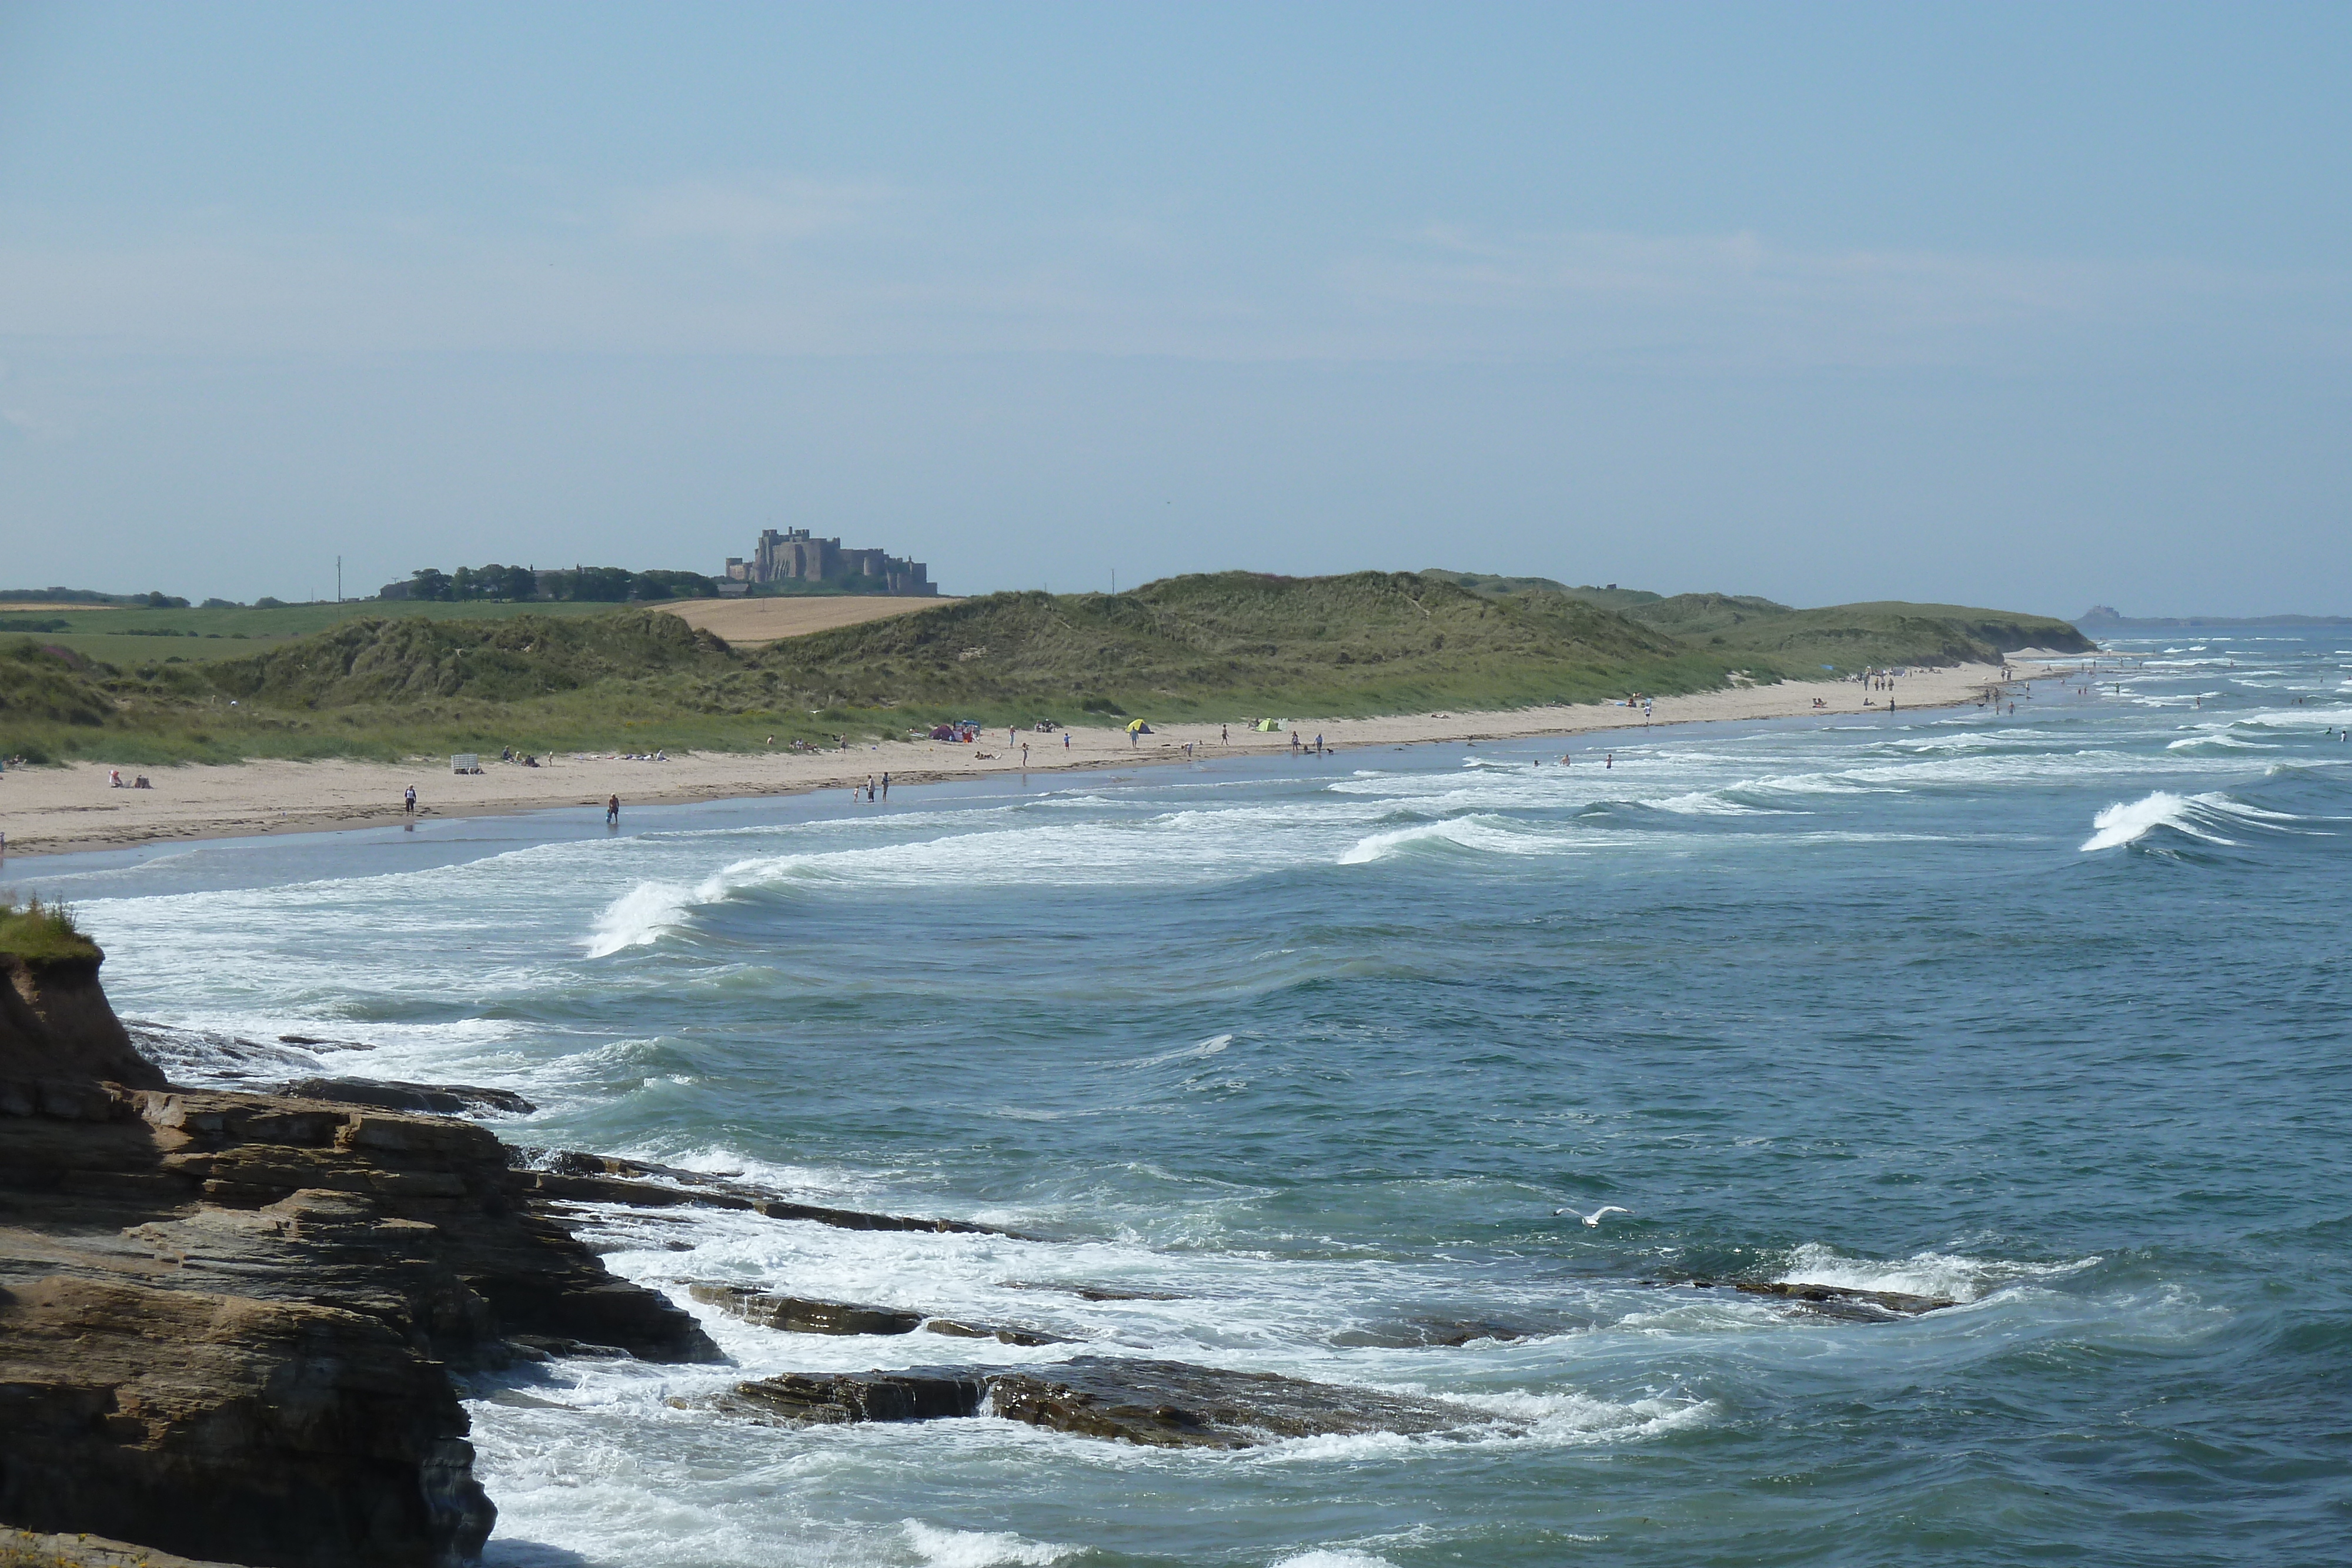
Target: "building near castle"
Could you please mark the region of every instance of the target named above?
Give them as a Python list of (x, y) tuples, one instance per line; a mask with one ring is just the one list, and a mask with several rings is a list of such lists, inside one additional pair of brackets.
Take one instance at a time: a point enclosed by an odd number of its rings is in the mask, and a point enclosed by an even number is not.
[(927, 564), (892, 556), (878, 549), (844, 549), (839, 538), (817, 538), (805, 528), (781, 532), (770, 528), (760, 534), (752, 558), (728, 558), (725, 570), (727, 584), (754, 585), (787, 582), (824, 583), (851, 590), (903, 596), (936, 596), (940, 591), (929, 580)]

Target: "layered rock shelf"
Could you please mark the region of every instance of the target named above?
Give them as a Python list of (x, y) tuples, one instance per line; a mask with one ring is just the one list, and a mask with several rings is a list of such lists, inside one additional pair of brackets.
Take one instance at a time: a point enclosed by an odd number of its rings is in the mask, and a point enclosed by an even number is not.
[(467, 1424), (448, 1369), (501, 1364), (538, 1342), (593, 1344), (657, 1361), (716, 1360), (719, 1354), (691, 1316), (658, 1294), (618, 1279), (515, 1177), (503, 1145), (466, 1122), (302, 1095), (174, 1089), (134, 1049), (99, 987), (99, 958), (36, 963), (0, 957), (0, 1519), (25, 1531), (121, 1539), (190, 1558), (304, 1568), (453, 1564), (478, 1552), (495, 1514), (473, 1474)]
[(1028, 1346), (1071, 1343), (1067, 1337), (1032, 1329), (1000, 1325), (976, 1325), (911, 1310), (829, 1301), (775, 1294), (743, 1286), (698, 1282), (688, 1287), (688, 1296), (759, 1326), (790, 1333), (836, 1335), (902, 1335), (920, 1331), (960, 1338), (992, 1338), (1008, 1344)]
[(1284, 1438), (1383, 1432), (1422, 1434), (1496, 1424), (1496, 1418), (1467, 1406), (1266, 1374), (1216, 1369), (1163, 1360), (1083, 1357), (1042, 1367), (931, 1367), (862, 1373), (798, 1374), (741, 1384), (718, 1407), (739, 1416), (778, 1424), (927, 1421), (988, 1415), (1077, 1435), (1160, 1448), (1241, 1449)]

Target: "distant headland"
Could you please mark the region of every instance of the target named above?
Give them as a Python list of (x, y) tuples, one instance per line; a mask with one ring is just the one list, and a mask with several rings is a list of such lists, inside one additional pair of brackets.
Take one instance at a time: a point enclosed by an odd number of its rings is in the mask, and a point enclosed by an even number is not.
[(2146, 629), (2225, 629), (2271, 626), (2352, 625), (2352, 617), (2312, 614), (2281, 614), (2255, 617), (2202, 616), (2175, 617), (2128, 617), (2109, 605), (2094, 605), (2071, 622), (2078, 630), (2095, 635), (2104, 632), (2128, 628)]

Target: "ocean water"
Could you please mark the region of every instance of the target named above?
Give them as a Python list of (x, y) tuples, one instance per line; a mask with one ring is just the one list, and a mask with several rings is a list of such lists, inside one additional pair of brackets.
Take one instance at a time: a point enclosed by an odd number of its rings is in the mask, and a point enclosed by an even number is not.
[[(125, 1015), (267, 1040), (289, 1032), (372, 1042), (334, 1070), (518, 1088), (541, 1106), (501, 1135), (730, 1172), (835, 1204), (987, 1220), (1038, 1238), (855, 1233), (728, 1214), (608, 1215), (614, 1269), (659, 1289), (709, 1279), (1055, 1331), (1094, 1354), (1146, 1355), (1446, 1396), (1482, 1418), (1446, 1435), (1310, 1439), (1213, 1455), (1140, 1450), (992, 1420), (778, 1431), (694, 1407), (732, 1380), (789, 1370), (1057, 1360), (1067, 1347), (776, 1334), (700, 1312), (735, 1364), (688, 1368), (573, 1360), (480, 1381), (470, 1407), (502, 1565), (1246, 1564), (2332, 1563), (2352, 1544), (2352, 1027), (2346, 923), (2352, 840), (2352, 637), (2322, 630), (2118, 642), (2129, 669), (1987, 709), (1657, 729), (1564, 742), (1428, 747), (904, 790), (885, 809), (830, 797), (589, 813), (10, 863), (5, 881), (71, 898), (110, 951), (108, 985)], [(1881, 1325), (1805, 1320), (1755, 1299), (1643, 1283), (1695, 1274), (1941, 1293), (1961, 1306)], [(1523, 1337), (1414, 1344), (1430, 1322), (1501, 1323)], [(1166, 1299), (1087, 1301), (1077, 1286), (1160, 1292)], [(1556, 1209), (1625, 1207), (1596, 1228)]]

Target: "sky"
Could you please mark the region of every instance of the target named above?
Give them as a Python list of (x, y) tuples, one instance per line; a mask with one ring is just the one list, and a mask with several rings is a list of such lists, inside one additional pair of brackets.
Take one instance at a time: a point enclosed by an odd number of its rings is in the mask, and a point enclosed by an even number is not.
[(419, 568), (501, 562), (717, 570), (769, 526), (922, 559), (947, 591), (1106, 589), (1183, 571), (1453, 568), (1819, 603), (1888, 599), (2153, 614), (2352, 612), (2352, 8), (2336, 5), (127, 5), (0, 3), (0, 584), (308, 599), (364, 592)]

